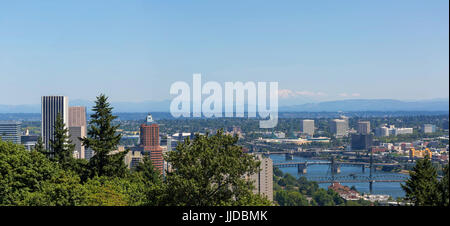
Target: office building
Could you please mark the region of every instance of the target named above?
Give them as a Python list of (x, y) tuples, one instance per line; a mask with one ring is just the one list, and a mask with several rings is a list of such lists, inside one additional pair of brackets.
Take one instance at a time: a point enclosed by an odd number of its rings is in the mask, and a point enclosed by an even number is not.
[(63, 119), (64, 124), (67, 126), (68, 124), (68, 120), (69, 116), (68, 111), (68, 97), (64, 96), (42, 96), (41, 99), (41, 134), (44, 145), (46, 149), (51, 151), (50, 141), (54, 139), (54, 127), (56, 120), (58, 114), (60, 114)]
[(135, 151), (131, 150), (125, 155), (124, 159), (125, 163), (129, 169), (132, 169), (138, 166), (143, 160), (143, 156), (141, 151)]
[(75, 106), (73, 107), (69, 107), (69, 121), (68, 125), (69, 129), (70, 139), (72, 142), (72, 144), (75, 144), (74, 157), (85, 159), (85, 147), (84, 147), (79, 139), (87, 136), (86, 110), (86, 108), (81, 106)]
[(21, 142), (21, 123), (19, 122), (0, 122), (0, 139), (3, 141), (10, 141), (16, 144), (20, 144)]
[(375, 131), (375, 136), (380, 137), (385, 137), (390, 135), (389, 130), (390, 129), (384, 126), (382, 127), (376, 128)]
[(331, 121), (330, 126), (330, 132), (336, 136), (338, 138), (340, 138), (347, 135), (348, 127), (348, 121), (343, 119), (335, 119)]
[(351, 137), (351, 146), (352, 150), (368, 150), (373, 144), (373, 138), (372, 134), (352, 134)]
[(412, 134), (413, 132), (413, 128), (393, 128), (392, 130), (392, 134), (396, 136), (397, 135)]
[(254, 181), (253, 182), (254, 188), (253, 193), (256, 194), (260, 194), (264, 196), (271, 201), (273, 201), (273, 164), (272, 159), (264, 157), (261, 155), (256, 155), (256, 159), (260, 161), (261, 162), (259, 167), (260, 171), (250, 176), (250, 180)]
[(33, 150), (39, 138), (39, 136), (35, 135), (28, 135), (30, 134), (21, 136), (21, 144), (24, 145), (27, 150)]
[(436, 126), (432, 124), (424, 124), (423, 127), (423, 132), (426, 133), (432, 133), (436, 132)]
[(146, 123), (142, 124), (140, 128), (140, 147), (144, 155), (149, 155), (155, 168), (159, 170), (161, 174), (163, 171), (163, 162), (162, 149), (159, 143), (159, 128), (158, 124), (154, 123), (150, 113), (147, 117)]
[(358, 124), (357, 128), (357, 132), (360, 134), (369, 134), (371, 133), (370, 126), (370, 122), (368, 121), (359, 121)]
[(311, 136), (315, 135), (314, 134), (315, 127), (314, 124), (314, 120), (302, 120), (301, 124), (300, 125), (300, 131), (304, 134)]

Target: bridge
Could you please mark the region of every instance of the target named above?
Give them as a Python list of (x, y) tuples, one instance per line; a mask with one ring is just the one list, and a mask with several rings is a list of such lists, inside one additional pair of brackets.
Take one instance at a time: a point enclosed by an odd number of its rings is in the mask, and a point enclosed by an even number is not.
[[(336, 161), (334, 157), (329, 161), (316, 161), (294, 162), (274, 163), (273, 166), (281, 168), (286, 167), (298, 167), (298, 174), (306, 174), (308, 165), (330, 165), (331, 171), (331, 176), (319, 177), (305, 177), (309, 180), (315, 181), (318, 183), (332, 183), (336, 182), (345, 183), (361, 183), (368, 182), (370, 191), (372, 194), (373, 183), (380, 182), (403, 182), (409, 179), (409, 175), (393, 174), (381, 174), (373, 175), (373, 171), (377, 169), (373, 166), (400, 166), (400, 163), (373, 163), (373, 156), (371, 155), (369, 163), (365, 162), (352, 162)], [(366, 167), (369, 167), (370, 171), (369, 176), (360, 175), (352, 174), (345, 176), (336, 176), (335, 174), (340, 172), (340, 167), (343, 165), (358, 166), (362, 166), (362, 172), (364, 173)]]
[(382, 182), (404, 182), (409, 179), (409, 175), (387, 174), (379, 174), (381, 175), (366, 176), (358, 175), (336, 176), (314, 177), (305, 177), (309, 180), (316, 181), (314, 182), (321, 183), (331, 183), (335, 182), (346, 183), (362, 183), (367, 182), (371, 183)]
[(370, 166), (400, 166), (400, 164), (396, 163), (377, 163), (355, 162), (339, 162), (335, 161), (331, 160), (333, 161), (314, 161), (294, 162), (274, 163), (273, 166), (276, 167), (280, 168), (293, 167), (297, 167), (298, 169), (298, 173), (305, 174), (307, 173), (307, 169), (308, 165), (331, 165), (332, 171), (334, 173), (340, 173), (340, 170), (341, 166), (361, 166), (362, 170), (362, 172), (365, 172), (365, 168), (373, 168)]

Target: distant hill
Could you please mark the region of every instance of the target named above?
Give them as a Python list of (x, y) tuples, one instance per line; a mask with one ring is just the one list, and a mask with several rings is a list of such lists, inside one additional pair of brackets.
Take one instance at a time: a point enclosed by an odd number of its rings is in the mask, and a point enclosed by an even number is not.
[[(389, 99), (353, 99), (349, 100), (330, 101), (317, 103), (311, 103), (298, 105), (280, 106), (279, 108), (279, 112), (326, 112), (349, 111), (449, 111), (449, 99), (436, 99), (416, 101), (405, 101)], [(163, 101), (126, 102), (111, 102), (115, 112), (168, 112), (171, 100), (165, 100)], [(0, 105), (0, 113), (40, 113), (40, 104), (30, 105)], [(69, 106), (86, 106), (89, 112), (94, 104), (92, 101), (80, 100), (69, 101)]]
[(306, 112), (317, 112), (324, 111), (328, 112), (345, 111), (449, 111), (449, 99), (438, 99), (419, 101), (404, 101), (389, 99), (353, 99), (351, 100), (329, 101), (325, 102), (315, 103), (311, 103), (299, 105), (287, 106), (283, 106), (279, 108), (280, 112), (288, 111), (289, 112), (295, 112), (299, 111)]

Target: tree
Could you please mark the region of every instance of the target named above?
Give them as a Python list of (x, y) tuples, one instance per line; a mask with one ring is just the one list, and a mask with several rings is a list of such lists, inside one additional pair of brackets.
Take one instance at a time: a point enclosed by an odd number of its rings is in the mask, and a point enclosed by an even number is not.
[(48, 205), (77, 205), (82, 203), (83, 195), (79, 178), (74, 173), (62, 169), (57, 162), (51, 161), (40, 152), (29, 152), (21, 145), (14, 144), (9, 142), (0, 142), (0, 205), (35, 205), (39, 206)]
[(439, 205), (439, 193), (437, 175), (437, 170), (433, 167), (428, 155), (424, 158), (417, 161), (412, 171), (410, 171), (410, 178), (406, 183), (401, 185), (406, 194), (405, 198), (413, 203), (417, 206), (434, 206)]
[(247, 179), (251, 175), (257, 172), (259, 165), (254, 156), (242, 152), (242, 148), (236, 145), (238, 138), (237, 136), (224, 135), (223, 130), (218, 130), (216, 134), (211, 136), (207, 133), (206, 135), (197, 135), (193, 141), (188, 138), (186, 138), (184, 143), (179, 143), (175, 151), (169, 152), (165, 159), (172, 165), (173, 171), (167, 173), (166, 180), (166, 191), (162, 201), (163, 205), (200, 206), (237, 205), (257, 205), (255, 200), (259, 200), (258, 204), (267, 205), (271, 204), (267, 200), (252, 194), (253, 182)]
[(440, 200), (440, 205), (443, 206), (449, 206), (449, 165), (447, 164), (444, 168), (444, 175), (440, 182), (439, 183), (439, 189), (441, 197)]
[(85, 147), (93, 150), (95, 154), (90, 160), (89, 164), (92, 171), (93, 176), (117, 176), (122, 177), (126, 175), (127, 169), (123, 159), (127, 152), (122, 152), (114, 154), (110, 153), (115, 150), (116, 150), (121, 138), (121, 134), (116, 132), (120, 125), (112, 125), (112, 121), (118, 117), (112, 115), (112, 108), (107, 100), (109, 99), (102, 93), (97, 99), (93, 108), (93, 113), (90, 120), (88, 130), (88, 137), (80, 139)]
[(75, 146), (69, 138), (70, 138), (68, 131), (68, 129), (64, 123), (62, 115), (58, 112), (56, 119), (54, 127), (54, 138), (50, 140), (50, 144), (52, 149), (52, 155), (54, 160), (61, 164), (65, 168), (69, 166), (73, 158), (73, 154)]
[(329, 194), (328, 193), (325, 189), (319, 189), (313, 194), (313, 198), (317, 204), (317, 205), (322, 206), (334, 206), (335, 204), (333, 197)]
[(308, 200), (303, 195), (298, 192), (292, 191), (288, 191), (280, 190), (282, 191), (277, 191), (275, 195), (275, 199), (280, 206), (308, 206), (309, 204)]
[(49, 152), (46, 150), (42, 141), (42, 137), (40, 136), (39, 136), (36, 144), (34, 150), (47, 156), (48, 158), (49, 156)]
[(149, 184), (160, 183), (161, 181), (161, 174), (155, 169), (149, 156), (147, 155), (145, 155), (142, 162), (139, 163), (136, 168), (135, 171), (141, 174), (145, 182), (145, 183)]

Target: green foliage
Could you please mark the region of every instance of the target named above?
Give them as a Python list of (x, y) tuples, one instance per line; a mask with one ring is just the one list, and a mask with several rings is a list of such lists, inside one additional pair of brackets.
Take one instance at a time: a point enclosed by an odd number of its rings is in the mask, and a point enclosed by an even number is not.
[(54, 158), (54, 160), (61, 164), (63, 166), (68, 166), (71, 162), (73, 158), (73, 154), (75, 146), (69, 138), (70, 138), (68, 131), (68, 129), (64, 123), (62, 115), (58, 112), (56, 119), (54, 127), (54, 138), (50, 140), (50, 144), (52, 151), (50, 156)]
[(292, 191), (279, 190), (281, 191), (276, 191), (275, 196), (275, 200), (277, 200), (278, 204), (282, 206), (307, 206), (310, 204), (309, 203), (305, 196), (298, 192)]
[(42, 140), (42, 138), (43, 137), (39, 136), (36, 144), (34, 150), (40, 153), (46, 154), (47, 152), (44, 147)]
[(244, 178), (257, 172), (259, 164), (253, 157), (242, 152), (241, 147), (236, 145), (238, 138), (228, 135), (224, 135), (223, 130), (219, 130), (215, 135), (196, 135), (196, 138), (192, 141), (187, 138), (184, 143), (181, 143), (177, 146), (176, 151), (169, 152), (165, 159), (172, 165), (174, 171), (168, 173), (166, 180), (167, 191), (163, 200), (163, 204), (168, 205), (205, 206), (224, 205), (242, 205), (249, 202), (256, 202), (252, 193), (252, 182)]
[(141, 163), (138, 164), (135, 170), (136, 173), (140, 173), (145, 183), (150, 184), (161, 183), (162, 180), (161, 175), (154, 167), (150, 158), (147, 154)]
[(89, 164), (92, 171), (92, 176), (113, 176), (124, 177), (128, 172), (123, 160), (127, 152), (122, 152), (113, 154), (110, 152), (116, 150), (121, 138), (121, 134), (117, 132), (117, 128), (121, 125), (112, 125), (112, 121), (118, 117), (112, 115), (112, 108), (107, 100), (108, 99), (105, 95), (101, 94), (97, 99), (93, 108), (93, 113), (90, 120), (88, 130), (88, 137), (80, 139), (85, 147), (93, 150), (95, 154), (90, 160)]
[(437, 170), (433, 167), (429, 157), (426, 157), (417, 161), (414, 167), (413, 171), (410, 171), (410, 179), (406, 183), (401, 185), (406, 194), (406, 199), (418, 206), (435, 206), (440, 204), (439, 184), (437, 178)]
[(375, 205), (369, 201), (362, 200), (354, 201), (347, 201), (342, 198), (338, 193), (330, 189), (326, 190), (318, 187), (317, 182), (312, 181), (308, 181), (305, 177), (301, 177), (296, 180), (292, 175), (287, 173), (285, 174), (281, 174), (282, 177), (274, 176), (274, 199), (279, 205), (284, 206), (304, 206), (308, 205), (313, 206), (350, 206), (354, 205), (361, 206)]
[(58, 163), (53, 162), (46, 158), (42, 153), (36, 152), (28, 152), (23, 146), (4, 142), (0, 142), (0, 205), (76, 205), (81, 203), (81, 199), (79, 190), (81, 189), (78, 176), (70, 172), (66, 172), (60, 168)]
[(441, 197), (440, 201), (440, 205), (443, 206), (449, 206), (449, 165), (447, 164), (444, 169), (444, 173), (443, 177), (439, 183), (438, 188), (440, 192)]

